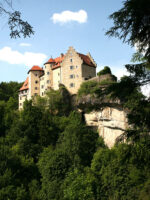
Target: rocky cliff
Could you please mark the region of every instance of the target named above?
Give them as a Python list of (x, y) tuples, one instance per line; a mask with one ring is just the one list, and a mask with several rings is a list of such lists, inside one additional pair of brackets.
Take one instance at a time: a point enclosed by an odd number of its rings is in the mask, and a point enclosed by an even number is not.
[(123, 134), (124, 130), (128, 127), (127, 118), (126, 112), (122, 109), (113, 107), (106, 107), (101, 110), (93, 111), (89, 113), (86, 113), (84, 114), (86, 123), (88, 126), (96, 128), (98, 131), (99, 135), (103, 137), (105, 142), (109, 148), (113, 147), (118, 137)]
[(112, 100), (102, 97), (104, 98), (99, 98), (88, 95), (84, 96), (77, 101), (77, 105), (80, 110), (84, 113), (84, 116), (87, 126), (92, 127), (98, 131), (99, 135), (103, 137), (105, 142), (109, 148), (113, 147), (118, 137), (122, 135), (127, 127), (128, 127), (127, 112), (124, 110), (122, 105), (119, 100)]

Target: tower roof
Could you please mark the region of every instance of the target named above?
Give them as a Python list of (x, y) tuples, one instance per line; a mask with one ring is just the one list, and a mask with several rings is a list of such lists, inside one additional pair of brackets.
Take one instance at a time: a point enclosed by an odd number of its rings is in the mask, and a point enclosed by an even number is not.
[(42, 68), (36, 65), (35, 65), (27, 72), (29, 73), (31, 71), (44, 71)]
[(52, 58), (50, 58), (47, 62), (47, 63), (44, 64), (51, 63), (55, 63), (55, 60)]
[(53, 59), (54, 58), (50, 58), (45, 64), (48, 64), (53, 63), (54, 65), (58, 65), (57, 64), (62, 62), (65, 56), (64, 54), (60, 54), (62, 55), (58, 57)]
[(20, 89), (18, 90), (21, 91), (29, 89), (29, 78), (27, 76), (27, 78)]

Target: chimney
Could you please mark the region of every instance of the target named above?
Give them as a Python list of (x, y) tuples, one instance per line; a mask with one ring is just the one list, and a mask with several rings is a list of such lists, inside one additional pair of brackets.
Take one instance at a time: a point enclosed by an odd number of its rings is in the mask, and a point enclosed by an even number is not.
[(65, 54), (61, 53), (61, 58), (65, 56), (63, 55)]

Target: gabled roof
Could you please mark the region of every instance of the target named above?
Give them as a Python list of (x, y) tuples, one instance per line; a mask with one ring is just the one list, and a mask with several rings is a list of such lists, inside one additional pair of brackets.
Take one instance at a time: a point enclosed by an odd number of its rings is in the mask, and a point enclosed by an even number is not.
[[(44, 64), (51, 64), (49, 63), (53, 64), (52, 69), (53, 70), (58, 68), (62, 66), (60, 65), (63, 60), (64, 60), (65, 56), (63, 53), (62, 55), (54, 59), (52, 58), (51, 58)], [(94, 63), (92, 61), (89, 56), (79, 53), (77, 53), (83, 61), (83, 63), (89, 66), (96, 67)]]
[(35, 65), (27, 72), (29, 73), (31, 71), (44, 71), (42, 68), (36, 65)]
[(78, 54), (81, 58), (83, 60), (84, 64), (94, 67), (96, 67), (92, 61), (91, 60), (89, 56), (79, 53)]
[(27, 76), (27, 78), (23, 84), (19, 91), (25, 90), (29, 89), (29, 78)]

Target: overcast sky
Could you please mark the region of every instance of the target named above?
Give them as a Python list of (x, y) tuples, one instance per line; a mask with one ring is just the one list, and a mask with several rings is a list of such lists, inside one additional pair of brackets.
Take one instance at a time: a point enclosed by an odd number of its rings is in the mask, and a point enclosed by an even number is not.
[(104, 34), (112, 24), (112, 21), (107, 17), (112, 13), (122, 7), (122, 0), (14, 0), (13, 6), (15, 10), (21, 11), (23, 19), (27, 20), (33, 27), (35, 34), (31, 38), (23, 39), (25, 38), (17, 39), (10, 39), (6, 16), (0, 16), (0, 70), (1, 68), (0, 77), (0, 81), (25, 81), (29, 68), (36, 64), (42, 67), (44, 62), (45, 62), (52, 56), (54, 58), (67, 51), (69, 46), (73, 46), (78, 52), (85, 54), (90, 52), (98, 65), (97, 72), (104, 67), (102, 66), (110, 66), (115, 75), (120, 76), (125, 72), (124, 65), (130, 62), (132, 55), (136, 50), (116, 38), (110, 38)]

